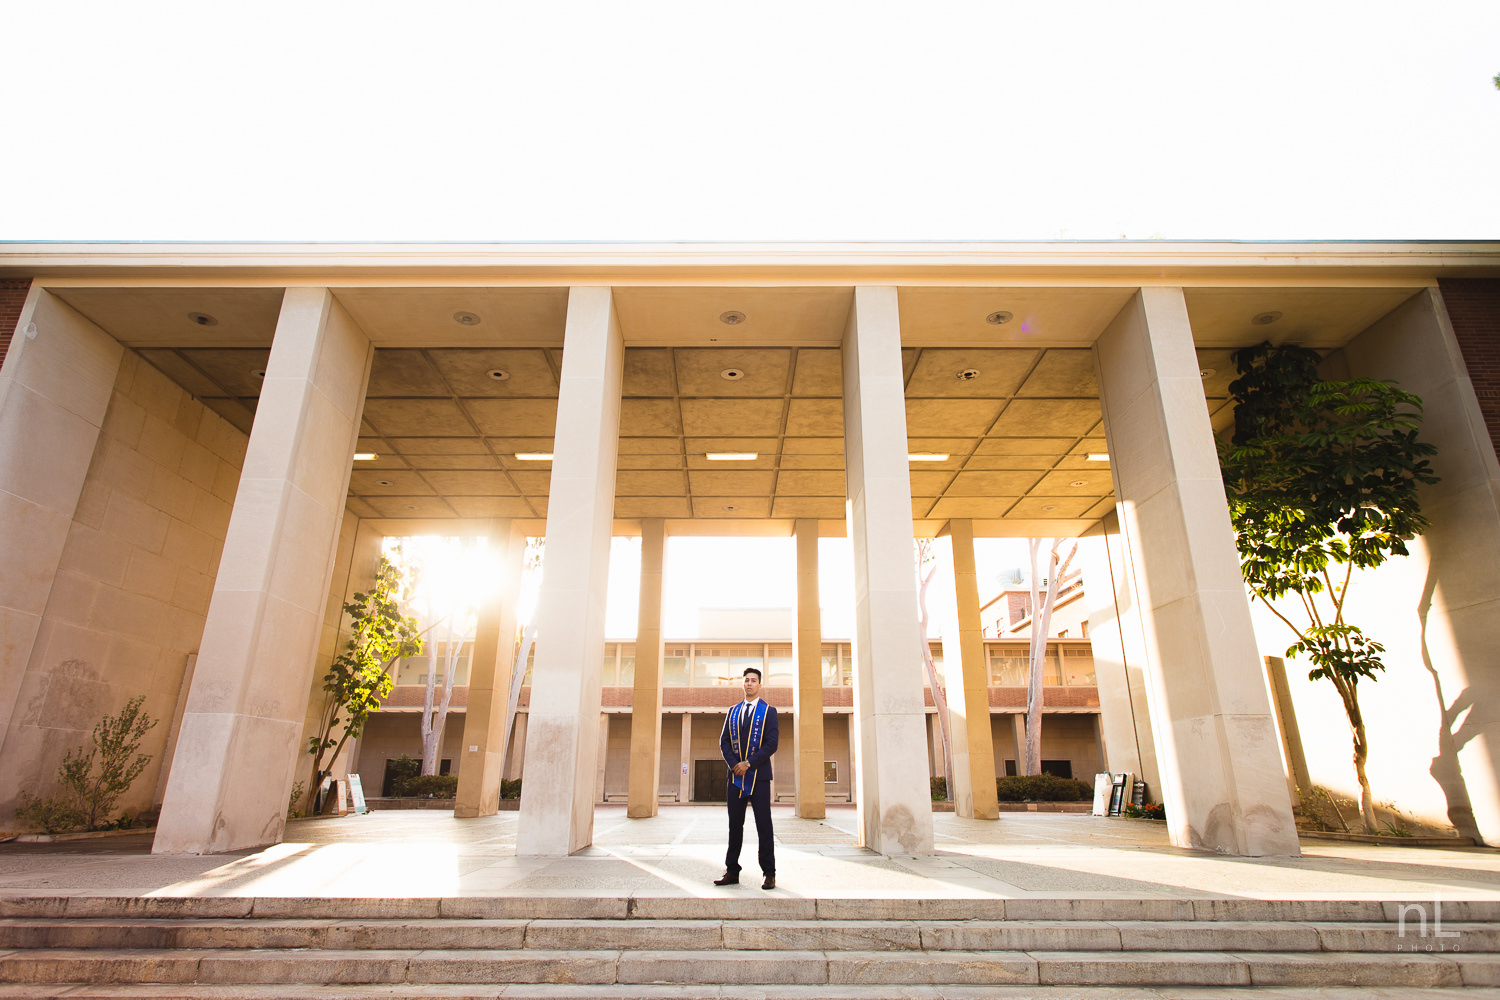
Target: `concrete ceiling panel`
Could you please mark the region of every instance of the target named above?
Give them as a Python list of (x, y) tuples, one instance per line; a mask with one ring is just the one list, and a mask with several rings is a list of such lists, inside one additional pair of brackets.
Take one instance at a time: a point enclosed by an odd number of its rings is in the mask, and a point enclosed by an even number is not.
[(516, 495), (518, 491), (506, 473), (497, 471), (445, 470), (436, 470), (423, 473), (426, 479), (438, 493), (447, 496), (465, 495), (474, 496), (507, 496)]
[[(627, 343), (647, 345), (720, 346), (837, 346), (841, 343), (853, 297), (851, 287), (682, 287), (635, 286), (614, 288), (614, 302)], [(719, 318), (727, 312), (739, 312), (745, 319), (730, 326)]]
[[(1036, 362), (1039, 352), (1033, 350), (969, 349), (929, 348), (921, 352), (906, 386), (906, 397), (975, 398), (1006, 398), (1014, 394)], [(967, 371), (978, 371), (978, 375), (968, 380), (961, 380), (957, 375)]]
[(269, 357), (269, 350), (259, 349), (187, 349), (180, 353), (192, 365), (201, 371), (227, 394), (244, 398), (259, 397), (264, 378), (253, 373), (265, 371)]
[(755, 453), (763, 457), (776, 454), (780, 442), (774, 437), (745, 438), (741, 437), (689, 437), (683, 440), (684, 449), (688, 454), (701, 456), (711, 452), (718, 453)]
[(834, 471), (782, 471), (776, 479), (776, 493), (780, 495), (801, 496), (826, 496), (844, 498), (847, 489), (846, 478), (842, 472)]
[(471, 436), (474, 432), (473, 425), (466, 419), (456, 403), (449, 399), (387, 399), (367, 399), (364, 409), (364, 418), (385, 437), (450, 436)]
[(837, 437), (840, 441), (840, 450), (842, 450), (843, 420), (843, 404), (841, 399), (792, 398), (789, 403), (786, 431), (788, 435)]
[(446, 397), (452, 394), (438, 372), (419, 349), (382, 349), (374, 352), (367, 392), (368, 397), (400, 396), (405, 397), (435, 396)]
[(1022, 499), (1008, 512), (1011, 518), (1059, 519), (1081, 517), (1088, 510), (1098, 503), (1098, 497), (1066, 498), (1059, 497), (1027, 497)]
[(459, 517), (517, 517), (524, 518), (534, 516), (531, 505), (522, 497), (498, 496), (454, 496), (448, 500)]
[(686, 464), (681, 455), (620, 453), (617, 457), (617, 470), (685, 470)]
[(397, 468), (401, 469), (412, 468), (412, 464), (400, 455), (384, 448), (378, 439), (361, 439), (356, 447), (356, 451), (364, 453), (377, 453), (377, 458), (370, 460), (355, 460), (354, 467), (360, 469), (382, 469)]
[(520, 433), (529, 436), (552, 435), (555, 429), (557, 410), (557, 399), (468, 399), (463, 405), (484, 435), (507, 436)]
[(756, 470), (774, 470), (777, 466), (777, 456), (774, 450), (758, 454), (758, 458), (747, 460), (719, 460), (707, 458), (705, 453), (695, 451), (687, 453), (687, 465), (688, 469), (722, 472)]
[[(1029, 491), (1031, 496), (1071, 497), (1080, 496), (1100, 497), (1113, 491), (1113, 482), (1109, 469), (1105, 467), (1092, 470), (1066, 469), (1056, 470), (1047, 474)], [(1082, 486), (1073, 486), (1080, 482)]]
[(143, 349), (138, 352), (145, 360), (164, 374), (187, 392), (201, 400), (207, 397), (222, 397), (228, 394), (226, 390), (181, 357), (174, 349)]
[(1089, 518), (1102, 518), (1115, 508), (1116, 504), (1115, 497), (1111, 495), (1102, 499), (1082, 515)]
[[(567, 288), (483, 287), (412, 287), (372, 286), (355, 288), (334, 288), (334, 294), (377, 347), (540, 346), (562, 346), (568, 295)], [(478, 317), (480, 322), (469, 326), (454, 319), (456, 313), (468, 313)]]
[[(1132, 287), (964, 287), (915, 286), (898, 289), (903, 344), (946, 346), (1090, 346), (1135, 292)], [(985, 317), (999, 311), (1010, 312), (1014, 318), (1002, 325), (989, 324)]]
[(969, 471), (1010, 471), (1031, 470), (1044, 471), (1052, 469), (1059, 460), (1049, 456), (1031, 456), (1021, 455), (989, 456), (977, 455), (969, 458), (964, 464), (964, 468)]
[(680, 456), (682, 452), (682, 438), (673, 436), (671, 437), (621, 437), (618, 444), (617, 453), (621, 455), (627, 454), (650, 455), (671, 455)]
[[(682, 396), (715, 397), (767, 397), (786, 395), (792, 352), (788, 349), (721, 348), (710, 349), (680, 348), (674, 351), (678, 389)], [(742, 372), (742, 377), (732, 380), (723, 378), (722, 373), (730, 370)]]
[(782, 454), (823, 455), (843, 455), (844, 442), (842, 437), (788, 437), (783, 441)]
[(814, 396), (837, 397), (842, 395), (842, 372), (841, 351), (832, 349), (800, 349), (797, 354), (793, 381), (792, 394), (798, 396)]
[(1080, 349), (1053, 349), (1046, 351), (1016, 394), (1025, 397), (1041, 397), (1064, 398), (1080, 397), (1093, 398), (1099, 395), (1093, 351)]
[(400, 453), (410, 456), (432, 454), (455, 455), (473, 455), (488, 454), (482, 440), (472, 437), (461, 438), (445, 437), (387, 437), (386, 440)]
[(1075, 446), (1071, 448), (1069, 453), (1074, 456), (1085, 456), (1089, 454), (1108, 454), (1107, 440), (1102, 437), (1086, 437), (1079, 441)]
[(615, 490), (616, 496), (653, 496), (684, 495), (688, 492), (686, 478), (681, 471), (622, 470), (617, 472)]
[(953, 496), (1019, 496), (1028, 492), (1040, 478), (1035, 471), (1013, 470), (1009, 471), (991, 471), (961, 472), (955, 476), (946, 494)]
[[(1293, 343), (1320, 349), (1340, 347), (1415, 294), (1416, 288), (1379, 288), (1367, 287), (1277, 288), (1273, 287), (1219, 288), (1187, 288), (1184, 293), (1195, 344), (1201, 348), (1239, 348), (1269, 340), (1274, 344)], [(1269, 323), (1256, 323), (1256, 317), (1279, 312), (1282, 316)]]
[(922, 520), (927, 518), (931, 510), (937, 502), (937, 498), (929, 497), (919, 497), (913, 496), (912, 503), (913, 518), (917, 520)]
[(689, 471), (688, 476), (692, 494), (696, 496), (740, 496), (769, 495), (773, 490), (776, 477), (774, 472), (764, 471)]
[(349, 496), (346, 501), (346, 509), (357, 517), (364, 518), (371, 518), (380, 516), (379, 512), (364, 499), (354, 496)]
[(783, 470), (823, 470), (836, 471), (842, 474), (846, 467), (843, 455), (795, 455), (783, 454), (779, 460), (779, 467)]
[(1212, 374), (1203, 375), (1203, 384), (1206, 397), (1220, 399), (1230, 397), (1229, 385), (1239, 377), (1231, 350), (1217, 350), (1201, 349), (1196, 352), (1201, 374), (1206, 371)]
[(353, 470), (350, 478), (349, 493), (365, 496), (429, 495), (434, 492), (423, 477), (415, 472), (398, 470)]
[(466, 455), (433, 455), (411, 456), (408, 464), (414, 468), (426, 470), (465, 470), (486, 471), (497, 470), (507, 467), (489, 454)]
[(777, 435), (781, 430), (784, 401), (779, 399), (685, 399), (681, 401), (683, 428), (688, 436)]
[(542, 463), (533, 463), (543, 465), (542, 469), (514, 470), (509, 472), (510, 477), (522, 494), (535, 502), (537, 497), (545, 498), (548, 494), (550, 487), (550, 469)]
[[(531, 397), (554, 398), (558, 396), (558, 382), (546, 351), (538, 349), (449, 349), (429, 351), (434, 364), (457, 396), (488, 398)], [(496, 370), (506, 372), (509, 377), (499, 381), (487, 373)]]
[(455, 510), (441, 498), (434, 496), (373, 496), (365, 499), (378, 517), (397, 518), (446, 518), (455, 516)]
[(1087, 433), (1099, 422), (1101, 415), (1098, 399), (1045, 400), (1035, 399), (1015, 399), (1008, 404), (991, 431), (991, 437), (1012, 437), (1081, 436)]
[(908, 436), (913, 437), (977, 437), (984, 434), (994, 420), (1000, 408), (1000, 403), (985, 400), (949, 399), (908, 399), (906, 403)]
[(915, 469), (910, 472), (911, 491), (914, 496), (927, 496), (934, 497), (942, 495), (954, 478), (954, 474), (946, 471), (926, 471)]
[(919, 437), (908, 435), (908, 452), (917, 453), (963, 455), (972, 452), (979, 440), (975, 437)]
[(926, 516), (932, 518), (1002, 518), (1016, 501), (1015, 497), (985, 497), (945, 497), (937, 500)]
[(692, 500), (693, 516), (705, 518), (764, 518), (770, 516), (770, 499), (764, 496), (742, 497), (723, 496), (707, 497), (694, 496)]
[[(48, 290), (126, 345), (134, 348), (151, 347), (257, 346), (268, 348), (274, 335), (283, 295), (283, 288), (176, 288), (144, 287), (140, 288), (52, 288)], [(205, 327), (189, 317), (194, 313), (207, 314), (217, 322)]]
[[(486, 439), (487, 444), (498, 454), (505, 457), (507, 461), (511, 461), (515, 453), (552, 453), (554, 440), (550, 437), (543, 438), (531, 437), (495, 437)], [(529, 467), (536, 463), (528, 463), (520, 467)]]
[(643, 518), (648, 517), (687, 518), (692, 516), (691, 505), (689, 499), (683, 496), (667, 497), (633, 497), (617, 495), (614, 507), (614, 517), (619, 518)]
[(772, 517), (785, 519), (810, 518), (833, 520), (845, 518), (845, 502), (842, 498), (798, 497), (777, 495), (774, 499), (772, 506)]
[(675, 371), (671, 350), (666, 348), (628, 348), (624, 355), (623, 382), (622, 395), (627, 396), (672, 396), (677, 394)]
[(621, 437), (660, 437), (681, 435), (682, 429), (678, 403), (676, 399), (626, 398), (621, 400)]

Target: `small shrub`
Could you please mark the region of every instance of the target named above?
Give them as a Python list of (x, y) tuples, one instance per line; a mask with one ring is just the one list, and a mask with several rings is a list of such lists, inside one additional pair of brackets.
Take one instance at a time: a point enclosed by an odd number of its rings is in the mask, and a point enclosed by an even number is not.
[(930, 796), (932, 801), (947, 801), (948, 797), (947, 781), (945, 777), (930, 777)]
[(404, 753), (398, 757), (387, 762), (387, 775), (390, 780), (390, 795), (402, 795), (400, 790), (403, 781), (419, 776), (421, 772), (421, 761)]
[(1085, 801), (1093, 797), (1093, 789), (1082, 781), (1045, 774), (1035, 775), (998, 777), (996, 783), (998, 800), (1004, 802), (1038, 801), (1057, 802)]
[(15, 812), (19, 820), (48, 834), (77, 829), (85, 826), (86, 818), (82, 812), (70, 803), (55, 797), (38, 797), (23, 791), (20, 796), (20, 803)]
[(522, 779), (509, 779), (501, 781), (500, 794), (501, 799), (520, 799)]
[(302, 813), (296, 806), (305, 793), (305, 782), (299, 780), (295, 782), (290, 793), (288, 802), (287, 819), (292, 819), (301, 818)]
[(94, 727), (91, 746), (79, 745), (66, 753), (56, 775), (62, 793), (57, 796), (37, 797), (25, 792), (16, 814), (19, 818), (48, 832), (84, 827), (91, 830), (129, 827), (128, 816), (112, 822), (106, 819), (114, 805), (152, 760), (151, 755), (137, 752), (146, 733), (158, 723), (142, 709), (145, 696), (135, 696), (115, 715), (106, 716)]
[(421, 775), (402, 779), (396, 781), (396, 795), (403, 796), (433, 798), (452, 798), (456, 796), (458, 779), (457, 775)]
[(1152, 804), (1148, 803), (1143, 806), (1138, 806), (1133, 803), (1127, 803), (1122, 809), (1122, 815), (1128, 818), (1138, 818), (1156, 820), (1165, 820), (1164, 806), (1158, 804)]

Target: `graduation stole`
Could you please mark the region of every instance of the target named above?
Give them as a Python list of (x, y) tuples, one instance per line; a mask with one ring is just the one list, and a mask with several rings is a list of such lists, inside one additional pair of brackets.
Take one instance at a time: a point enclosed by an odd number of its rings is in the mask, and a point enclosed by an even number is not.
[[(730, 737), (732, 750), (741, 761), (748, 761), (749, 757), (759, 749), (762, 741), (764, 721), (767, 715), (768, 707), (765, 698), (757, 700), (751, 715), (747, 746), (741, 747), (740, 732), (745, 706), (743, 700), (730, 711), (729, 721)], [(753, 769), (744, 775), (735, 775), (731, 773), (731, 784), (740, 789), (742, 795), (752, 794), (758, 773)], [(745, 784), (749, 777), (749, 786)]]

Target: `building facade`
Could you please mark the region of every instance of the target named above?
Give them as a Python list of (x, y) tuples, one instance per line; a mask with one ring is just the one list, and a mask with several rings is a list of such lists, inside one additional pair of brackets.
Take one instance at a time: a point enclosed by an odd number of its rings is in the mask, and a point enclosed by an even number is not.
[(0, 279), (25, 291), (0, 377), (0, 634), (0, 809), (41, 784), (100, 716), (142, 693), (153, 716), (159, 853), (235, 850), (279, 841), (322, 670), (339, 644), (341, 600), (369, 580), (386, 534), (481, 534), (511, 554), (472, 651), (456, 814), (479, 815), (496, 809), (521, 545), (526, 534), (548, 538), (526, 729), (518, 852), (560, 856), (589, 844), (606, 726), (604, 601), (611, 536), (642, 536), (642, 602), (630, 690), (629, 814), (650, 815), (661, 798), (670, 715), (659, 598), (664, 537), (681, 533), (794, 535), (799, 549), (792, 719), (782, 742), (801, 815), (821, 814), (828, 741), (817, 591), (817, 537), (847, 533), (853, 545), (856, 612), (847, 730), (860, 843), (887, 854), (930, 852), (929, 727), (918, 657), (912, 537), (945, 537), (953, 549), (960, 634), (945, 655), (957, 809), (993, 818), (996, 763), (989, 668), (973, 562), (974, 536), (1080, 536), (1104, 755), (1111, 770), (1156, 775), (1174, 843), (1243, 855), (1297, 853), (1287, 772), (1261, 656), (1284, 644), (1253, 619), (1238, 572), (1213, 439), (1229, 418), (1230, 351), (1266, 339), (1324, 350), (1330, 370), (1393, 379), (1422, 397), (1441, 481), (1424, 493), (1432, 528), (1399, 568), (1362, 580), (1402, 662), (1401, 704), (1375, 723), (1399, 751), (1388, 767), (1488, 842), (1500, 839), (1496, 689), (1500, 676), (1500, 471), (1493, 443), (1497, 244), (1140, 244), (712, 246), (3, 246)]

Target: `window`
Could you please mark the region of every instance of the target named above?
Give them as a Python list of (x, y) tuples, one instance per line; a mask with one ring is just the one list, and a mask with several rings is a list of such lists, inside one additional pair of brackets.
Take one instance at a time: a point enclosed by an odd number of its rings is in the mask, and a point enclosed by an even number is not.
[(685, 646), (666, 646), (663, 651), (663, 685), (684, 686), (689, 683), (688, 670), (689, 648)]
[(696, 686), (719, 685), (727, 684), (729, 680), (730, 660), (728, 650), (722, 647), (701, 647), (695, 646), (693, 650), (691, 683)]
[(822, 672), (822, 684), (826, 687), (835, 687), (840, 685), (839, 650), (838, 645), (824, 645), (821, 650)]
[[(399, 685), (426, 685), (429, 660), (425, 651), (420, 656), (398, 660), (393, 681)], [(448, 642), (430, 642), (427, 647), (432, 653), (436, 675), (435, 683), (439, 688), (445, 685), (444, 676), (447, 664)], [(469, 660), (469, 644), (462, 644), (455, 665), (455, 686), (468, 684)]]
[(779, 686), (794, 686), (796, 682), (797, 668), (791, 645), (770, 645), (767, 652), (766, 683)]
[[(989, 661), (991, 686), (1028, 687), (1030, 667), (1030, 645), (1020, 644), (988, 645), (987, 656)], [(1062, 676), (1059, 666), (1056, 645), (1049, 645), (1049, 650), (1043, 661), (1043, 686), (1061, 686)]]
[(1064, 648), (1062, 660), (1066, 683), (1070, 685), (1093, 686), (1097, 684), (1096, 672), (1091, 648), (1086, 647)]
[(615, 686), (617, 673), (616, 667), (617, 651), (617, 645), (612, 643), (606, 643), (601, 668), (601, 682), (603, 686)]
[(633, 644), (620, 644), (619, 649), (619, 662), (618, 683), (622, 686), (632, 686), (634, 681), (635, 649)]

